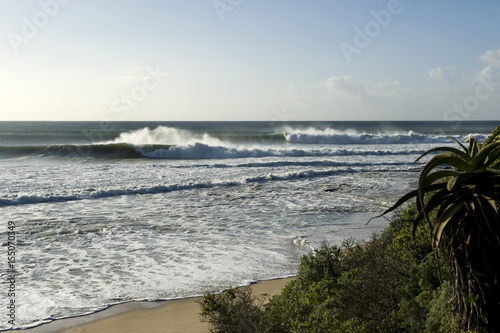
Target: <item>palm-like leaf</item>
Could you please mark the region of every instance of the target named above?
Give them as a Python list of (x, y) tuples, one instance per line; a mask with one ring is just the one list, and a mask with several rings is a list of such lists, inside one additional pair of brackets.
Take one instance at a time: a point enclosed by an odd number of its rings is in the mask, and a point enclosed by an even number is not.
[(448, 224), (457, 222), (456, 220), (460, 218), (462, 214), (461, 213), (465, 208), (465, 203), (460, 201), (454, 202), (447, 206), (446, 208), (439, 212), (440, 214), (436, 222), (433, 234), (433, 243), (434, 247), (438, 246), (441, 240), (441, 236)]
[[(496, 323), (500, 326), (500, 318), (496, 319), (494, 314), (500, 313), (498, 301), (500, 297), (500, 268), (500, 220), (499, 216), (500, 188), (500, 126), (481, 144), (474, 138), (469, 138), (468, 148), (454, 139), (460, 149), (449, 147), (437, 147), (422, 154), (416, 161), (430, 154), (437, 153), (427, 163), (422, 170), (418, 182), (418, 188), (404, 196), (382, 214), (387, 214), (415, 197), (419, 214), (413, 223), (413, 234), (420, 223), (424, 219), (432, 226), (432, 244), (436, 248), (442, 243), (444, 237), (449, 242), (450, 260), (454, 269), (455, 298), (459, 315), (464, 318), (463, 327), (467, 329), (490, 327)], [(437, 210), (435, 221), (429, 220), (430, 212)], [(467, 301), (471, 296), (480, 294), (482, 298), (473, 297), (474, 305)], [(490, 288), (487, 293), (483, 288)]]

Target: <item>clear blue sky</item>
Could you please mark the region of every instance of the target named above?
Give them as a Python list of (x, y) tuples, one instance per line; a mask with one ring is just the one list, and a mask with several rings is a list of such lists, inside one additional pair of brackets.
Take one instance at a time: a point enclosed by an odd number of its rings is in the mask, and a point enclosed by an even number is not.
[(500, 2), (493, 0), (476, 1), (454, 0), (441, 1), (419, 0), (362, 1), (318, 0), (140, 0), (0, 0), (0, 120), (352, 120), (500, 120)]

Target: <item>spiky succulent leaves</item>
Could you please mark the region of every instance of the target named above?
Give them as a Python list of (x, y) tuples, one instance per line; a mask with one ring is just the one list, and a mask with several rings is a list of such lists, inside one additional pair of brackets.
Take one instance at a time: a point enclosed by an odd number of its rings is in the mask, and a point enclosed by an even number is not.
[[(483, 146), (495, 142), (500, 142), (500, 127), (499, 125), (485, 141), (484, 140)], [(500, 159), (498, 159), (496, 160), (490, 164), (489, 163), (490, 167), (497, 169), (500, 169)]]
[(494, 130), (493, 130), (491, 135), (489, 135), (487, 139), (483, 142), (483, 146), (491, 143), (497, 141), (497, 139), (500, 135), (500, 126), (499, 126)]
[[(498, 211), (496, 205), (491, 207), (491, 202), (495, 202), (493, 198), (498, 197), (500, 190), (500, 180), (494, 180), (490, 177), (485, 177), (484, 173), (489, 173), (493, 178), (497, 178), (500, 174), (499, 170), (487, 167), (500, 157), (500, 142), (496, 142), (486, 145), (480, 146), (475, 138), (470, 138), (468, 147), (466, 147), (453, 138), (450, 138), (461, 147), (462, 151), (452, 147), (438, 147), (425, 152), (416, 161), (427, 155), (436, 152), (440, 152), (430, 159), (424, 167), (420, 176), (418, 189), (409, 193), (401, 198), (381, 215), (382, 216), (396, 209), (412, 198), (416, 197), (417, 209), (420, 213), (414, 222), (413, 229), (415, 231), (420, 221), (424, 218), (431, 225), (428, 214), (433, 210), (439, 207), (437, 219), (432, 238), (434, 246), (438, 246), (443, 232), (450, 223), (459, 223), (454, 215), (464, 217), (467, 211), (465, 202), (456, 199), (473, 200), (470, 196), (477, 192), (488, 192), (482, 194), (487, 196), (486, 201), (481, 201), (481, 207), (486, 207), (485, 202), (489, 203), (488, 215)], [(500, 135), (500, 126), (494, 135), (490, 137), (491, 141)], [(434, 170), (438, 168), (447, 166), (455, 168), (452, 170)], [(424, 199), (428, 193), (433, 193), (425, 204)]]
[(471, 173), (463, 173), (457, 176), (450, 178), (447, 183), (447, 189), (448, 191), (457, 195), (467, 195), (467, 189), (472, 190), (467, 186), (473, 186), (477, 185), (478, 174), (473, 172)]
[(437, 181), (444, 181), (449, 178), (458, 176), (462, 174), (461, 172), (454, 170), (440, 170), (442, 171), (437, 171), (430, 174), (423, 180), (423, 185), (426, 186), (434, 183)]
[[(463, 241), (463, 247), (462, 251), (465, 256), (466, 262), (474, 271), (481, 272), (482, 277), (476, 275), (476, 279), (489, 279), (498, 274), (499, 270), (498, 263), (500, 262), (496, 253), (500, 247), (499, 231), (499, 219), (496, 204), (494, 200), (490, 200), (483, 197), (479, 197), (469, 202), (466, 202), (469, 217), (468, 221), (470, 225), (464, 226), (466, 229), (464, 235), (468, 236)], [(483, 290), (483, 285), (479, 283), (478, 288)], [(496, 265), (491, 263), (496, 261)]]
[(433, 245), (436, 249), (438, 247), (441, 240), (442, 234), (449, 224), (457, 224), (463, 215), (463, 211), (465, 210), (465, 205), (464, 201), (460, 200), (453, 200), (446, 206), (441, 206), (446, 208), (439, 212), (441, 213), (437, 219), (433, 234)]
[(420, 175), (419, 182), (417, 200), (417, 207), (418, 211), (422, 211), (426, 220), (430, 223), (428, 215), (429, 211), (424, 208), (424, 199), (426, 192), (424, 191), (425, 187), (430, 181), (434, 182), (440, 179), (435, 176), (429, 176), (432, 178), (427, 179), (432, 171), (438, 167), (443, 166), (450, 166), (455, 168), (455, 171), (464, 171), (468, 172), (472, 171), (472, 167), (469, 163), (469, 158), (465, 159), (461, 152), (458, 154), (454, 152), (444, 152), (434, 156), (429, 161), (424, 167)]
[[(465, 330), (473, 330), (488, 327), (500, 327), (500, 318), (496, 318), (500, 310), (500, 282), (497, 282), (500, 277), (500, 219), (499, 215), (500, 195), (500, 126), (483, 144), (479, 144), (475, 138), (469, 138), (467, 147), (452, 138), (459, 145), (460, 149), (449, 147), (440, 147), (432, 149), (421, 155), (417, 161), (429, 154), (436, 153), (423, 168), (420, 175), (417, 189), (405, 195), (381, 215), (389, 213), (415, 197), (418, 215), (413, 222), (413, 233), (424, 218), (430, 226), (432, 243), (435, 250), (442, 243), (449, 252), (450, 267), (453, 267), (456, 310), (463, 319), (462, 325)], [(436, 219), (433, 223), (428, 216), (432, 211), (436, 211)], [(474, 304), (467, 301), (472, 297)]]
[(460, 144), (464, 151), (463, 152), (455, 148), (446, 146), (438, 147), (429, 150), (425, 152), (414, 161), (417, 162), (424, 157), (432, 153), (437, 152), (447, 152), (455, 154), (461, 157), (465, 160), (469, 160), (469, 156), (468, 149), (466, 148), (461, 144), (453, 138), (449, 138)]
[[(367, 224), (372, 220), (383, 216), (395, 210), (400, 207), (414, 197), (418, 196), (418, 190), (413, 190), (400, 198), (396, 203), (381, 214), (370, 219), (367, 223)], [(426, 186), (426, 188), (425, 188), (427, 192), (431, 192), (439, 189), (443, 187), (443, 184), (434, 184), (432, 185)]]
[(469, 153), (470, 157), (471, 157), (475, 156), (478, 152), (480, 148), (478, 143), (476, 139), (477, 138), (471, 137), (469, 143)]
[(475, 170), (479, 169), (483, 167), (487, 167), (490, 165), (500, 157), (500, 142), (495, 142), (487, 145), (484, 145), (480, 151), (476, 154), (472, 156), (471, 165)]
[(484, 233), (486, 239), (488, 243), (494, 247), (500, 247), (500, 223), (498, 213), (498, 208), (495, 200), (489, 198), (485, 196), (478, 196), (477, 201), (478, 213), (475, 218), (479, 226), (482, 233)]
[[(457, 222), (452, 217), (453, 213), (462, 215), (466, 214), (465, 203), (456, 200), (460, 198), (467, 200), (473, 200), (470, 196), (477, 192), (481, 193), (489, 198), (486, 202), (494, 202), (500, 192), (500, 168), (488, 168), (493, 162), (500, 158), (500, 142), (493, 142), (500, 134), (500, 126), (489, 139), (487, 145), (479, 145), (475, 138), (470, 138), (468, 148), (455, 139), (450, 138), (457, 143), (462, 150), (451, 147), (439, 147), (429, 150), (420, 156), (416, 161), (431, 153), (440, 152), (428, 161), (420, 175), (418, 189), (407, 194), (401, 198), (381, 215), (382, 216), (396, 209), (412, 198), (416, 196), (417, 209), (420, 213), (414, 223), (413, 229), (415, 230), (421, 220), (425, 218), (430, 225), (429, 214), (433, 210), (439, 207), (433, 240), (434, 245), (438, 246), (443, 231), (450, 222)], [(497, 206), (490, 206), (489, 213), (498, 211)], [(435, 170), (442, 167), (453, 167), (453, 170)], [(428, 193), (433, 193), (425, 204), (424, 198)], [(481, 201), (484, 208), (486, 201)], [(489, 172), (490, 176), (484, 174)]]
[[(468, 149), (461, 143), (459, 141), (452, 137), (448, 136), (451, 140), (453, 140), (456, 144), (460, 146), (465, 153), (468, 153)], [(467, 143), (467, 140), (466, 141)]]

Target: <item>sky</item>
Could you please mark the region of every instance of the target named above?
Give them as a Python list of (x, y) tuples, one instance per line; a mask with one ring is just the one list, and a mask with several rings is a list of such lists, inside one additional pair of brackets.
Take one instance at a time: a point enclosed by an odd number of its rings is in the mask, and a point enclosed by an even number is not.
[(500, 120), (500, 3), (496, 0), (471, 1), (467, 0), (373, 0), (367, 1), (327, 0), (0, 0), (0, 121), (12, 120), (173, 121), (314, 120), (318, 121), (353, 120)]

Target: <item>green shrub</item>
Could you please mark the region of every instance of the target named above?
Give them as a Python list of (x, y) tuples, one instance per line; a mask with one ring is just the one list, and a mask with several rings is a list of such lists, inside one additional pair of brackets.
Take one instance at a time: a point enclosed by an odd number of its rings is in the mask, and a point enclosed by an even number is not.
[(297, 278), (289, 283), (280, 294), (275, 296), (263, 307), (255, 304), (246, 288), (232, 289), (221, 295), (207, 295), (202, 302), (202, 315), (212, 326), (212, 332), (260, 332), (277, 333), (302, 332), (455, 332), (458, 326), (457, 318), (452, 316), (449, 303), (451, 293), (448, 278), (449, 274), (447, 266), (443, 264), (444, 259), (438, 259), (431, 246), (428, 224), (421, 224), (413, 231), (409, 222), (416, 218), (416, 205), (411, 205), (397, 213), (385, 231), (361, 246), (348, 241), (344, 242), (343, 247), (325, 245), (302, 258)]
[(337, 278), (342, 275), (344, 256), (339, 248), (323, 246), (312, 254), (302, 258), (299, 272), (296, 280), (291, 281), (284, 289), (281, 294), (273, 297), (265, 307), (263, 332), (322, 332), (338, 325), (338, 320), (335, 313), (336, 305), (334, 295), (338, 289)]
[(245, 287), (243, 288), (232, 288), (221, 294), (211, 294), (204, 296), (200, 303), (202, 310), (201, 315), (204, 321), (210, 323), (211, 328), (211, 332), (244, 333), (258, 332), (262, 317), (262, 311), (256, 302), (256, 299), (252, 297), (250, 288)]
[(460, 332), (458, 315), (452, 313), (451, 308), (450, 300), (452, 296), (451, 289), (448, 284), (442, 284), (439, 288), (433, 291), (432, 297), (428, 304), (428, 313), (425, 332), (428, 333), (445, 333)]

